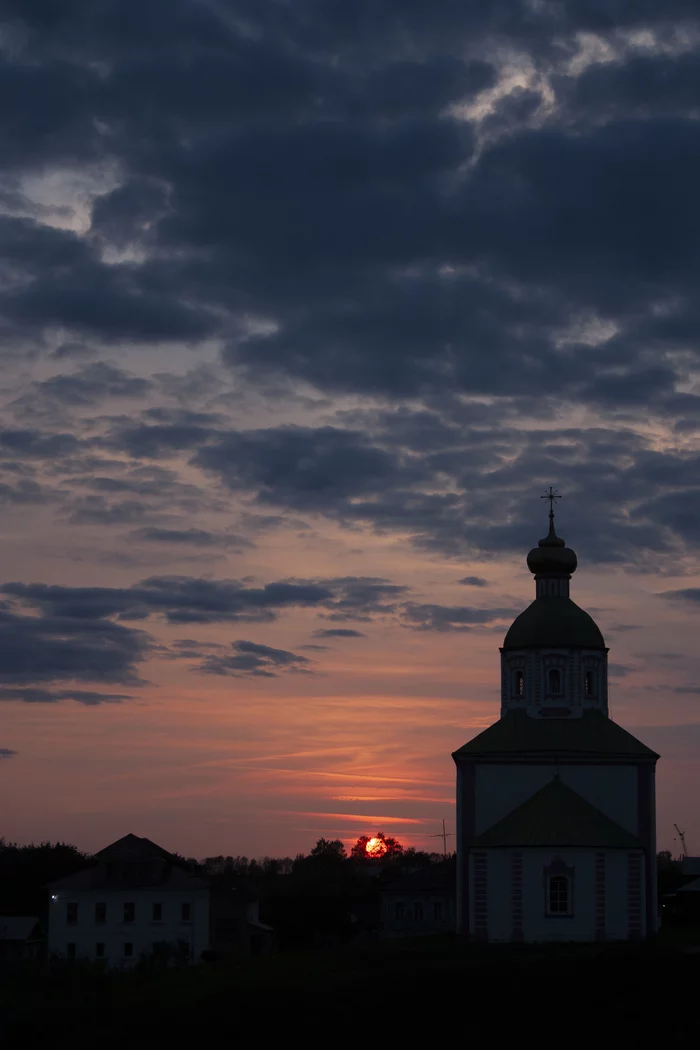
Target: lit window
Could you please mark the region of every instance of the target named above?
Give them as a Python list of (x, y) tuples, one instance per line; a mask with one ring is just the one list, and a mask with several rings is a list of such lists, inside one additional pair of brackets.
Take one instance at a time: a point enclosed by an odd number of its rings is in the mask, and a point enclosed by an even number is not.
[(421, 902), (416, 902), (414, 906), (414, 919), (421, 921), (423, 918), (423, 906)]
[(105, 944), (101, 942), (100, 943), (96, 943), (95, 948), (95, 954), (97, 958), (103, 958), (105, 955)]
[(124, 902), (124, 912), (123, 921), (126, 923), (133, 923), (135, 920), (135, 904), (131, 902)]
[(66, 906), (66, 920), (68, 924), (75, 924), (78, 920), (78, 904), (74, 902), (69, 902)]
[(162, 921), (162, 903), (153, 903), (152, 908), (152, 917), (153, 921)]
[(549, 670), (548, 678), (549, 690), (551, 694), (561, 694), (561, 672), (557, 667)]
[(133, 957), (133, 944), (129, 942), (124, 944), (124, 957)]
[(547, 904), (548, 915), (556, 916), (566, 916), (571, 914), (571, 881), (569, 877), (565, 875), (554, 875), (549, 877), (548, 881)]
[(186, 902), (181, 904), (181, 920), (184, 922), (189, 922), (191, 919), (191, 904)]
[(516, 696), (522, 697), (524, 694), (524, 674), (522, 670), (516, 670), (514, 677), (514, 691)]
[(106, 918), (107, 908), (106, 903), (99, 902), (95, 904), (95, 923), (106, 923)]
[(591, 670), (586, 670), (584, 678), (584, 693), (588, 696), (594, 696), (596, 693), (596, 677), (595, 672)]

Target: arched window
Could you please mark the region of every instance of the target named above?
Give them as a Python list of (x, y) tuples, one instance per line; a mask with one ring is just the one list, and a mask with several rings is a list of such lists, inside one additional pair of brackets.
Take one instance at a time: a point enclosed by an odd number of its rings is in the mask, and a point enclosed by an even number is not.
[(524, 672), (519, 669), (514, 672), (514, 692), (516, 696), (521, 697), (524, 695)]
[(547, 910), (549, 915), (556, 916), (566, 916), (572, 914), (571, 885), (571, 880), (569, 876), (559, 874), (548, 877), (547, 896)]
[(596, 696), (596, 681), (597, 677), (595, 671), (586, 669), (584, 677), (584, 694), (587, 696)]
[(552, 694), (560, 694), (562, 690), (562, 677), (560, 669), (556, 668), (551, 668), (548, 673), (548, 692)]

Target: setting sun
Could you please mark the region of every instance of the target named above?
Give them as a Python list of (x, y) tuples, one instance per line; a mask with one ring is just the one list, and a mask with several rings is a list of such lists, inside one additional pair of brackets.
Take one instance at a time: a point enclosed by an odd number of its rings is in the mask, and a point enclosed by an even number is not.
[(382, 838), (372, 837), (367, 841), (365, 849), (368, 856), (376, 858), (380, 858), (386, 854), (388, 848), (386, 843)]

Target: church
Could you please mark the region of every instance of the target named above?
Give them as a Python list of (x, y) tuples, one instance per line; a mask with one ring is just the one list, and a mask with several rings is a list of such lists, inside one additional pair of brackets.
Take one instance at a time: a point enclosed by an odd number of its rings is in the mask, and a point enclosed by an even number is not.
[(457, 918), (459, 931), (475, 941), (616, 941), (646, 939), (657, 930), (655, 819), (655, 766), (659, 756), (610, 718), (608, 709), (607, 648), (596, 621), (570, 599), (570, 580), (577, 567), (577, 556), (554, 531), (553, 494), (550, 488), (549, 534), (527, 555), (527, 564), (535, 579), (536, 599), (513, 621), (501, 648), (501, 718), (452, 754), (457, 768)]

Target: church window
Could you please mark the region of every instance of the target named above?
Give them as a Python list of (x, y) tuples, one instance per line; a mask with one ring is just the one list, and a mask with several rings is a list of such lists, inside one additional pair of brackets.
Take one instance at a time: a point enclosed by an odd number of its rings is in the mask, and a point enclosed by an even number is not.
[(547, 910), (549, 915), (556, 916), (566, 916), (571, 915), (571, 881), (569, 877), (565, 875), (554, 875), (549, 877), (547, 891)]
[(442, 921), (442, 902), (433, 902), (433, 915), (434, 921), (438, 922)]
[(423, 917), (423, 906), (421, 902), (416, 902), (414, 906), (414, 916), (415, 920), (422, 921)]
[(397, 920), (403, 920), (404, 916), (404, 903), (400, 902), (396, 904), (395, 912)]
[(524, 694), (524, 674), (522, 670), (516, 670), (514, 674), (514, 691), (516, 696), (522, 697)]
[(586, 670), (584, 678), (584, 692), (586, 696), (595, 696), (596, 692), (596, 677), (595, 672), (591, 670)]
[(552, 694), (560, 694), (562, 686), (562, 678), (560, 669), (556, 668), (551, 668), (548, 673), (548, 691)]

